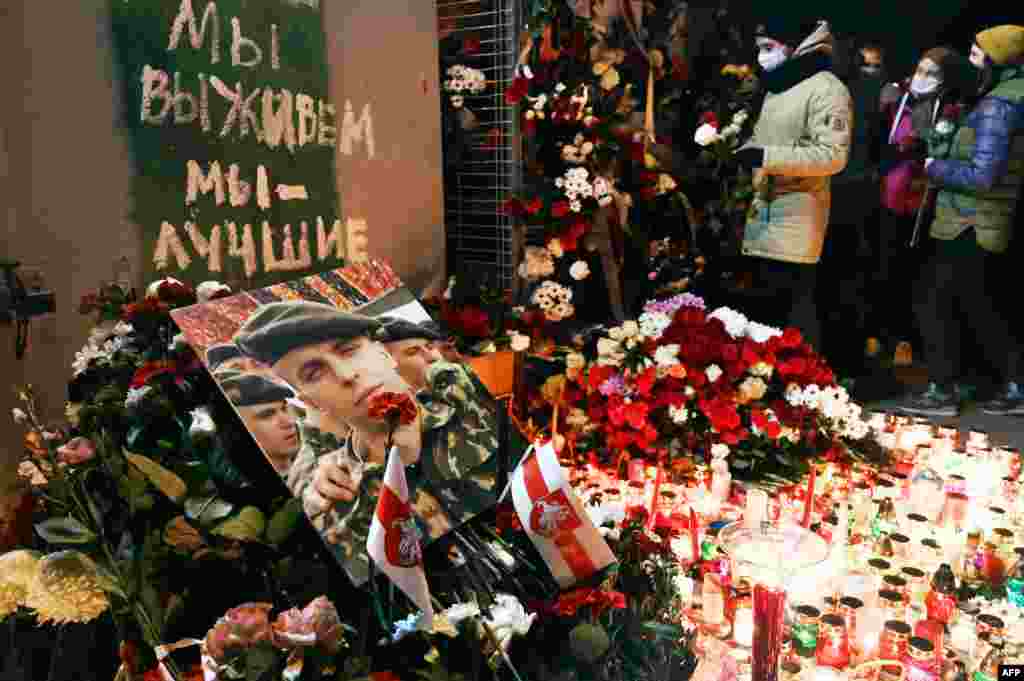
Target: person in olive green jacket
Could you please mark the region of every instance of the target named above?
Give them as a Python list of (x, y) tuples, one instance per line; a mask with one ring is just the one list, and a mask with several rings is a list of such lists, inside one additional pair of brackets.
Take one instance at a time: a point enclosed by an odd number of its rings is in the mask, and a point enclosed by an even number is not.
[(1024, 370), (1019, 342), (1013, 338), (1009, 323), (998, 313), (984, 284), (986, 271), (998, 264), (1009, 245), (1024, 178), (1024, 26), (1003, 25), (977, 33), (969, 61), (982, 72), (982, 85), (976, 104), (959, 120), (936, 126), (925, 163), (929, 182), (938, 189), (934, 220), (930, 229), (933, 251), (922, 275), (916, 311), (923, 335), (930, 382), (924, 391), (905, 399), (903, 410), (920, 415), (951, 416), (959, 412), (959, 400), (955, 386), (959, 371), (960, 339), (964, 325), (984, 346), (991, 361), (1004, 362), (1005, 386), (981, 409), (993, 415), (1024, 414)]
[(832, 36), (827, 22), (818, 21), (812, 30), (780, 18), (777, 14), (767, 17), (757, 31), (758, 60), (763, 72), (760, 81), (766, 92), (752, 138), (734, 155), (740, 164), (753, 170), (755, 191), (754, 214), (746, 224), (742, 249), (744, 255), (755, 259), (755, 285), (781, 307), (773, 313), (751, 311), (769, 324), (798, 326), (811, 346), (820, 347), (820, 323), (815, 299), (816, 265), (821, 257), (830, 211), (830, 179), (846, 167), (851, 141), (853, 107), (849, 90), (831, 70)]

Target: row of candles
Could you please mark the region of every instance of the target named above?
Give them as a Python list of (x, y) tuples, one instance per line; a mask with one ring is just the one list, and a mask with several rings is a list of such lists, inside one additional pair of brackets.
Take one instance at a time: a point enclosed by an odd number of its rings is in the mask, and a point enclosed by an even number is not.
[[(789, 585), (787, 643), (775, 673), (792, 678), (829, 680), (867, 662), (877, 665), (873, 675), (885, 679), (889, 670), (879, 660), (899, 660), (911, 681), (937, 681), (972, 672), (974, 681), (987, 681), (996, 663), (1022, 641), (1024, 596), (1024, 494), (1018, 494), (1022, 462), (1019, 450), (991, 446), (987, 433), (934, 426), (927, 421), (880, 413), (871, 413), (869, 423), (879, 444), (892, 454), (893, 465), (884, 471), (857, 464), (846, 468), (830, 463), (813, 466), (803, 484), (770, 495), (756, 488), (743, 493), (719, 468), (711, 476), (702, 471), (698, 485), (675, 485), (667, 482), (661, 469), (644, 469), (634, 462), (627, 481), (589, 468), (578, 481), (628, 505), (648, 505), (652, 524), (665, 524), (690, 532), (689, 562), (699, 562), (701, 576), (696, 583), (680, 582), (680, 596), (706, 633), (729, 641), (742, 661), (760, 633), (755, 618), (750, 575), (714, 547), (714, 526), (741, 518), (752, 528), (763, 522), (800, 524), (816, 531), (832, 545), (829, 559), (810, 574), (800, 575)], [(970, 595), (985, 584), (1008, 594), (1001, 610), (981, 613)]]

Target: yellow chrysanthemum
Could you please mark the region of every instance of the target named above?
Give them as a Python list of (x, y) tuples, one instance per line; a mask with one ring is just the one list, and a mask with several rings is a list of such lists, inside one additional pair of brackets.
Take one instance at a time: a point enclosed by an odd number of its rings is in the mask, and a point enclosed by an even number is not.
[(19, 607), (24, 606), (28, 591), (37, 574), (41, 554), (35, 551), (23, 550), (17, 550), (0, 555), (0, 620), (15, 612)]
[(97, 567), (91, 559), (77, 551), (63, 551), (46, 556), (40, 561), (38, 572), (29, 589), (25, 605), (34, 610), (39, 624), (49, 623), (60, 624), (71, 622), (86, 623), (98, 617), (110, 606), (109, 601), (101, 585)]

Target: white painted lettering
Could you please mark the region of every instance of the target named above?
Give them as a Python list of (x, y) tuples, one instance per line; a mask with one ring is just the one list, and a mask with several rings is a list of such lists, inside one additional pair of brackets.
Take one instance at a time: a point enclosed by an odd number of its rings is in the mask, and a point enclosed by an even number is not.
[(273, 90), (266, 87), (263, 91), (263, 111), (262, 116), (265, 140), (268, 147), (274, 149), (280, 145), (283, 139), (289, 150), (293, 152), (295, 145), (295, 129), (293, 119), (293, 94), (288, 90), (281, 90), (279, 94), (274, 94)]
[[(232, 17), (231, 21), (232, 29), (232, 43), (231, 47), (232, 63), (234, 67), (244, 66), (245, 67), (254, 68), (260, 64), (263, 56), (262, 49), (251, 39), (244, 37), (241, 30), (240, 21), (237, 17)], [(251, 50), (252, 56), (248, 59), (243, 61), (242, 54), (243, 47)]]
[(317, 252), (319, 261), (323, 262), (329, 258), (333, 257), (340, 260), (344, 258), (343, 238), (341, 220), (335, 220), (329, 234), (326, 232), (325, 223), (322, 217), (317, 217), (317, 237), (318, 247)]
[(314, 99), (304, 93), (300, 93), (296, 96), (295, 105), (298, 121), (298, 143), (300, 147), (316, 140), (316, 133), (317, 115)]
[[(219, 206), (223, 204), (225, 200), (224, 178), (219, 162), (214, 161), (210, 164), (208, 173), (204, 174), (198, 162), (190, 159), (187, 164), (186, 206), (193, 204), (197, 201), (199, 193), (206, 194), (213, 190), (215, 199), (215, 205)], [(232, 166), (233, 170), (238, 167)]]
[(250, 224), (244, 224), (243, 233), (240, 244), (237, 227), (234, 222), (228, 222), (228, 252), (230, 257), (241, 257), (243, 260), (246, 277), (251, 277), (257, 272), (257, 253)]
[[(162, 125), (170, 111), (172, 104), (172, 97), (168, 90), (170, 80), (168, 74), (161, 70), (151, 68), (149, 65), (145, 65), (141, 79), (143, 88), (141, 106), (141, 122), (151, 125)], [(158, 114), (152, 114), (153, 99), (162, 99), (162, 104)]]
[(238, 164), (232, 164), (229, 169), (228, 183), (230, 202), (232, 207), (241, 207), (247, 205), (252, 193), (252, 188), (251, 183), (240, 179), (240, 172)]
[(174, 88), (173, 95), (174, 117), (175, 125), (188, 124), (194, 122), (199, 116), (199, 106), (197, 102), (196, 97), (186, 90), (181, 89), (181, 72), (175, 72), (174, 77)]
[(212, 272), (222, 272), (221, 240), (221, 225), (214, 225), (211, 230), (209, 239), (205, 238), (195, 224), (191, 222), (186, 222), (185, 231), (190, 237), (193, 247), (199, 256), (207, 259), (207, 267)]
[(264, 211), (270, 208), (271, 204), (271, 195), (269, 187), (269, 178), (266, 168), (262, 164), (257, 167), (257, 205)]
[(153, 261), (158, 272), (165, 269), (169, 266), (170, 255), (173, 255), (178, 269), (187, 269), (191, 263), (191, 258), (185, 250), (174, 226), (167, 222), (163, 222), (157, 244), (154, 253)]
[(335, 106), (321, 99), (322, 100), (318, 100), (319, 110), (319, 118), (317, 126), (317, 144), (324, 146), (334, 147), (337, 143), (336, 111)]
[(357, 122), (351, 102), (346, 100), (344, 108), (344, 113), (342, 121), (340, 147), (341, 152), (346, 155), (353, 155), (353, 143), (365, 142), (367, 157), (373, 160), (375, 153), (375, 145), (370, 107), (369, 103), (365, 104)]
[(208, 25), (211, 29), (211, 64), (219, 64), (220, 54), (219, 42), (220, 38), (220, 28), (218, 11), (215, 2), (212, 0), (206, 5), (200, 25), (197, 31), (196, 19), (191, 0), (182, 0), (178, 13), (172, 25), (167, 51), (173, 51), (177, 49), (184, 27), (188, 25), (190, 42), (193, 49), (200, 50), (205, 41)]

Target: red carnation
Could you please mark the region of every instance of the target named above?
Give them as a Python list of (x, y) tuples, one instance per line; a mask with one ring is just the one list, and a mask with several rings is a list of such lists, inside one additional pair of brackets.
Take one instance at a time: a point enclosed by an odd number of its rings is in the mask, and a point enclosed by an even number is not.
[(406, 393), (381, 392), (374, 395), (371, 399), (371, 403), (368, 412), (368, 416), (373, 419), (390, 421), (395, 424), (407, 425), (415, 421), (418, 410), (412, 398)]
[(525, 206), (522, 201), (517, 198), (513, 197), (508, 199), (501, 204), (500, 212), (505, 215), (512, 217), (519, 217), (525, 214), (526, 210)]
[(535, 197), (525, 205), (525, 211), (531, 215), (535, 215), (540, 212), (543, 207), (543, 201), (539, 197)]
[(720, 128), (720, 124), (716, 114), (712, 111), (708, 111), (703, 114), (700, 121), (704, 124), (708, 124), (716, 128)]
[(481, 41), (479, 36), (473, 35), (464, 38), (462, 48), (463, 53), (467, 55), (474, 55), (480, 52), (481, 46)]
[(586, 220), (578, 218), (558, 237), (564, 252), (572, 252), (578, 249), (578, 242), (580, 238), (584, 236), (589, 226)]
[(551, 209), (551, 215), (555, 218), (561, 218), (567, 215), (570, 211), (570, 207), (569, 202), (562, 200), (553, 203)]
[(803, 341), (802, 335), (798, 329), (791, 327), (785, 329), (781, 338), (781, 346), (784, 348), (799, 348)]

